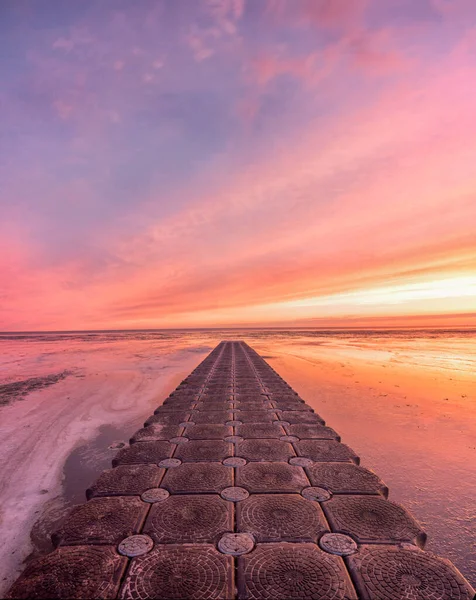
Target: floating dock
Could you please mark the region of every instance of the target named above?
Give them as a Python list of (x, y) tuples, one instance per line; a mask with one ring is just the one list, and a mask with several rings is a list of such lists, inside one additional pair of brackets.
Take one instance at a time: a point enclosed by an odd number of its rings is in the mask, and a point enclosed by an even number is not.
[(451, 563), (423, 550), (427, 535), (405, 509), (387, 499), (388, 489), (375, 473), (359, 466), (359, 458), (252, 348), (240, 342), (221, 342), (152, 415), (114, 459), (113, 468), (104, 472), (86, 493), (88, 502), (75, 508), (53, 538), (56, 550), (30, 563), (10, 590), (10, 598), (223, 599), (473, 600), (475, 592)]

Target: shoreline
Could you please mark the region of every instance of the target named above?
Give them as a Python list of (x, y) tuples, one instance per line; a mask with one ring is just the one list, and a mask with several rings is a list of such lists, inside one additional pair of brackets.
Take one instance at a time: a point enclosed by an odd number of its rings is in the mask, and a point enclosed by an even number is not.
[[(181, 377), (200, 360), (198, 354), (185, 354), (179, 351), (175, 362), (168, 360), (164, 370), (157, 370), (155, 376), (137, 369), (97, 373), (87, 372), (66, 378), (51, 386), (34, 392), (1, 408), (1, 433), (0, 448), (5, 464), (0, 492), (0, 596), (4, 595), (13, 581), (22, 570), (24, 561), (36, 553), (32, 539), (41, 544), (47, 534), (48, 524), (56, 522), (55, 515), (60, 515), (73, 505), (64, 497), (65, 466), (70, 456), (80, 447), (94, 444), (105, 424), (132, 434), (136, 425), (156, 407), (177, 384)], [(102, 470), (101, 462), (93, 459), (92, 475)], [(102, 456), (109, 464), (114, 454), (109, 450)]]

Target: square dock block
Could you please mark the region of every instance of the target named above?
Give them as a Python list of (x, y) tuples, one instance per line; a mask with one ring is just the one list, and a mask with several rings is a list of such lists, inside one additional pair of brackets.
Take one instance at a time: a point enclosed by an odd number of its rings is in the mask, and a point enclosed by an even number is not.
[(157, 423), (146, 427), (142, 428), (137, 431), (130, 440), (131, 444), (137, 442), (163, 441), (167, 441), (172, 438), (181, 435), (182, 429), (179, 425), (164, 425)]
[(158, 486), (165, 472), (165, 470), (151, 464), (139, 465), (124, 465), (104, 471), (96, 481), (86, 492), (87, 499), (99, 496), (114, 496), (139, 495), (148, 489)]
[(75, 598), (91, 598), (106, 599), (115, 598), (118, 591), (121, 579), (128, 563), (127, 558), (118, 554), (115, 547), (107, 546), (65, 546), (58, 549), (29, 563), (24, 572), (10, 590), (8, 598), (52, 598), (56, 599)]
[(284, 426), (288, 435), (293, 435), (303, 439), (332, 439), (340, 442), (340, 437), (332, 428), (317, 424), (296, 424)]
[(233, 470), (219, 463), (184, 463), (178, 467), (169, 469), (168, 470), (160, 486), (167, 489), (172, 493), (220, 493), (224, 488), (233, 486)]
[(156, 543), (211, 543), (216, 544), (223, 534), (233, 530), (233, 505), (217, 495), (172, 495), (162, 502), (152, 505), (151, 510), (146, 522), (143, 533), (150, 535)]
[(235, 418), (236, 418), (244, 423), (252, 423), (252, 424), (272, 422), (277, 419), (277, 415), (271, 411), (250, 411), (241, 409), (235, 412)]
[(222, 554), (216, 550), (214, 546), (206, 544), (196, 544), (188, 545), (173, 544), (169, 545), (158, 545), (149, 553), (133, 559), (119, 595), (120, 599), (132, 599), (136, 600), (150, 598), (194, 600), (229, 600), (234, 597), (234, 578), (233, 557)]
[(233, 430), (231, 426), (226, 426), (222, 424), (206, 425), (207, 424), (198, 425), (198, 424), (186, 428), (186, 437), (192, 440), (195, 439), (201, 440), (222, 439), (227, 436), (233, 435)]
[(343, 495), (334, 497), (322, 504), (324, 511), (333, 531), (350, 535), (360, 543), (397, 543), (401, 542), (416, 543), (421, 547), (425, 545), (426, 535), (420, 526), (404, 508), (379, 496), (359, 496)]
[(327, 463), (315, 463), (305, 469), (311, 482), (312, 486), (325, 488), (334, 494), (382, 494), (385, 498), (388, 494), (388, 489), (376, 474), (369, 470), (352, 463), (335, 462)]
[(315, 544), (306, 543), (294, 544), (272, 544), (258, 544), (254, 551), (238, 558), (238, 599), (261, 600), (265, 599), (274, 600), (306, 599), (327, 600), (355, 600), (357, 596), (351, 582), (343, 561), (341, 557), (325, 553)]
[(416, 599), (472, 600), (475, 592), (459, 572), (449, 561), (440, 558), (429, 552), (397, 546), (375, 545), (361, 546), (358, 553), (348, 557), (350, 569), (353, 575), (362, 598), (370, 600), (409, 598)]
[(307, 457), (316, 462), (347, 462), (351, 461), (357, 463), (359, 462), (359, 457), (346, 445), (334, 440), (305, 439), (294, 443), (299, 456)]
[(156, 464), (165, 459), (171, 457), (173, 449), (173, 445), (166, 441), (156, 441), (154, 442), (138, 442), (129, 447), (124, 448), (120, 450), (112, 462), (113, 466), (117, 466), (121, 464), (137, 464), (154, 463)]
[(311, 486), (309, 481), (302, 467), (290, 465), (286, 463), (274, 462), (253, 462), (241, 467), (237, 467), (236, 485), (245, 488), (251, 493), (268, 493), (272, 492), (276, 493), (291, 492), (299, 493), (305, 487)]
[(195, 411), (204, 412), (227, 412), (231, 411), (233, 403), (228, 400), (224, 400), (220, 402), (215, 401), (211, 402), (198, 402), (196, 405), (194, 413), (194, 420), (197, 413)]
[(193, 421), (197, 424), (219, 424), (223, 425), (227, 421), (233, 419), (233, 413), (230, 411), (203, 411), (201, 412), (196, 412), (193, 416)]
[(293, 402), (287, 401), (280, 401), (273, 398), (273, 403), (275, 407), (284, 411), (297, 411), (301, 412), (303, 411), (314, 412), (312, 408), (306, 404), (302, 402), (297, 401)]
[(148, 418), (144, 425), (146, 427), (153, 424), (158, 423), (164, 425), (179, 425), (180, 423), (188, 420), (190, 416), (190, 411), (181, 411), (177, 412), (171, 411), (172, 412), (161, 411)]
[(305, 423), (319, 423), (323, 425), (325, 424), (321, 417), (314, 412), (306, 411), (283, 411), (280, 415), (280, 419), (287, 421), (292, 424)]
[[(241, 436), (244, 438), (254, 438), (259, 439), (274, 438), (278, 439), (285, 434), (284, 429), (279, 425), (271, 423), (260, 423), (254, 424), (248, 423), (238, 426), (237, 427), (237, 435)], [(241, 413), (237, 413), (238, 419)]]
[(63, 525), (51, 538), (55, 545), (116, 544), (126, 537), (138, 533), (145, 519), (149, 507), (138, 498), (134, 497), (102, 497), (93, 499), (88, 502), (73, 509)]
[(286, 462), (292, 457), (297, 456), (291, 444), (277, 439), (247, 439), (236, 445), (235, 455), (244, 458), (249, 461), (258, 462), (271, 462), (275, 461)]
[(192, 440), (187, 443), (180, 445), (173, 456), (185, 462), (220, 462), (232, 454), (233, 447), (231, 443), (226, 442), (223, 440)]
[(319, 535), (329, 530), (321, 509), (318, 503), (309, 501), (297, 494), (253, 494), (244, 501), (237, 503), (237, 531), (251, 533), (258, 542), (316, 542)]

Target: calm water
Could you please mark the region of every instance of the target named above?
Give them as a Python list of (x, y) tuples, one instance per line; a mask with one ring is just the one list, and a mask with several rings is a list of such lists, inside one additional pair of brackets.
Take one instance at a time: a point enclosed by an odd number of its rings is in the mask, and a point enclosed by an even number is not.
[[(50, 427), (63, 403), (75, 425), (62, 445), (58, 442), (56, 465), (60, 473), (60, 497), (51, 481), (45, 506), (59, 508), (82, 501), (84, 490), (100, 471), (109, 466), (113, 451), (109, 447), (113, 441), (126, 441), (169, 391), (222, 339), (243, 339), (256, 349), (321, 415), (361, 457), (361, 463), (377, 472), (390, 488), (390, 498), (405, 505), (424, 526), (430, 537), (426, 548), (451, 559), (472, 583), (476, 582), (476, 555), (474, 546), (476, 521), (476, 331), (331, 331), (295, 329), (291, 330), (212, 330), (0, 335), (0, 385), (65, 373), (67, 377), (47, 386), (19, 395), (10, 395), (0, 414), (20, 428), (42, 420)], [(86, 405), (86, 398), (97, 387), (105, 392), (93, 403)], [(124, 390), (126, 385), (134, 386), (113, 404), (105, 399)], [(36, 448), (36, 452), (47, 453), (49, 440), (47, 436)], [(15, 452), (12, 441), (6, 451)], [(35, 542), (41, 528), (37, 522)]]

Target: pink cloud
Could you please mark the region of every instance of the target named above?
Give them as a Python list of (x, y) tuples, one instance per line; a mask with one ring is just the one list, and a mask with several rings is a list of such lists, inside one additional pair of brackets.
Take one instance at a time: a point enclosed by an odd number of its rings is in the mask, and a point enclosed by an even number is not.
[(304, 0), (303, 5), (303, 14), (305, 18), (319, 26), (333, 28), (345, 28), (353, 27), (361, 21), (363, 14), (368, 3), (368, 0)]
[(347, 30), (362, 26), (362, 19), (369, 0), (267, 0), (267, 8), (266, 13), (282, 21), (284, 20), (309, 25), (336, 30)]
[(74, 50), (79, 50), (83, 47), (91, 44), (95, 41), (88, 30), (83, 27), (72, 27), (68, 37), (60, 37), (53, 43), (52, 48), (56, 50), (62, 50), (68, 54)]
[(74, 109), (73, 105), (62, 100), (56, 100), (53, 105), (61, 119), (66, 120), (70, 117), (71, 114)]
[(371, 32), (356, 34), (350, 37), (348, 43), (348, 48), (351, 58), (355, 65), (370, 73), (381, 74), (386, 74), (403, 69), (411, 65), (410, 59), (405, 56), (400, 49), (397, 49), (395, 38), (395, 32), (387, 28)]
[(210, 44), (210, 37), (216, 37), (216, 34), (209, 30), (205, 31), (193, 26), (186, 37), (186, 41), (192, 51), (194, 58), (197, 62), (201, 62), (209, 58), (214, 54), (214, 50)]
[(236, 23), (242, 18), (245, 8), (245, 0), (204, 0), (204, 9), (213, 19), (222, 32), (226, 34), (233, 35), (236, 33)]
[(316, 70), (315, 64), (318, 55), (314, 53), (302, 58), (282, 58), (270, 54), (259, 57), (252, 61), (250, 67), (250, 71), (253, 75), (253, 79), (261, 86), (264, 86), (277, 77), (281, 75), (288, 74), (303, 80), (310, 81), (314, 79)]

